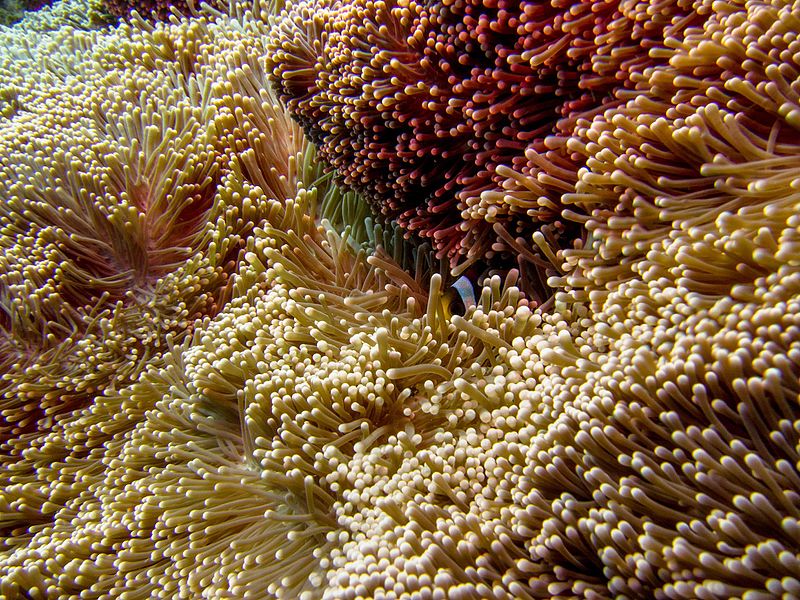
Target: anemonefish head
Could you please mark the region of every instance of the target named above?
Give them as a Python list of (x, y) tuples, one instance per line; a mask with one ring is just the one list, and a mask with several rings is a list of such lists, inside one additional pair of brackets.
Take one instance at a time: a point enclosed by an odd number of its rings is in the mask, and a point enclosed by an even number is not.
[(448, 319), (454, 314), (462, 316), (466, 313), (469, 308), (476, 305), (475, 285), (471, 279), (463, 275), (457, 279), (443, 295), (443, 304), (446, 318)]

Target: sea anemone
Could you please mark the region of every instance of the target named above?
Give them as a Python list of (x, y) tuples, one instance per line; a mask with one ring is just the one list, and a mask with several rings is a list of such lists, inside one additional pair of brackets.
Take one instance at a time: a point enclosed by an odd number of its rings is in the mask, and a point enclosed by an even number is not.
[[(191, 335), (195, 319), (216, 314), (228, 302), (248, 238), (265, 217), (264, 189), (272, 196), (284, 197), (291, 157), (269, 160), (282, 176), (260, 181), (262, 188), (243, 180), (240, 172), (253, 150), (240, 142), (235, 158), (226, 142), (240, 96), (211, 95), (210, 87), (202, 88), (195, 68), (214, 78), (214, 70), (240, 67), (221, 48), (212, 66), (160, 42), (166, 37), (176, 45), (210, 37), (207, 25), (201, 20), (160, 30), (139, 21), (110, 35), (75, 33), (63, 47), (64, 32), (41, 36), (36, 44), (29, 43), (24, 29), (9, 36), (10, 48), (27, 46), (31, 61), (12, 62), (6, 81), (15, 101), (0, 131), (7, 151), (0, 159), (2, 204), (0, 211), (0, 311), (2, 382), (0, 401), (0, 446), (5, 464), (15, 468), (3, 471), (5, 512), (3, 548), (13, 549), (52, 523), (57, 509), (75, 500), (90, 482), (75, 465), (98, 461), (103, 442), (136, 424), (144, 409), (115, 412), (106, 405), (121, 389), (136, 382), (147, 368), (162, 363), (162, 354)], [(270, 123), (262, 133), (280, 141), (285, 153), (303, 153), (304, 142), (297, 127), (285, 119)], [(275, 113), (272, 105), (259, 105), (245, 117), (268, 123)], [(27, 77), (19, 77), (20, 67), (28, 68)]]
[[(558, 255), (543, 229), (529, 236), (556, 273), (546, 281), (556, 292), (543, 308), (519, 289), (525, 275), (510, 267), (484, 280), (473, 302), (451, 311), (447, 270), (422, 249), (396, 243), (400, 229), (370, 223), (358, 202), (324, 176), (316, 152), (271, 90), (266, 47), (275, 7), (257, 3), (154, 26), (140, 19), (106, 33), (66, 29), (27, 40), (11, 37), (1, 65), (0, 189), (8, 202), (0, 218), (0, 365), (2, 369), (0, 451), (0, 597), (156, 598), (160, 597), (357, 598), (772, 598), (800, 594), (800, 408), (800, 281), (797, 159), (800, 4), (775, 1), (708, 5), (702, 19), (654, 51), (662, 63), (636, 69), (614, 102), (595, 112), (580, 114), (562, 147), (579, 167), (558, 202), (585, 234)], [(505, 189), (534, 190), (539, 178), (526, 165), (537, 160), (528, 147), (525, 162), (503, 171)]]
[[(582, 236), (580, 225), (563, 217), (562, 193), (571, 192), (586, 158), (566, 148), (578, 120), (619, 105), (645, 67), (663, 62), (663, 45), (690, 25), (701, 24), (709, 8), (700, 2), (569, 3), (553, 2), (332, 2), (315, 0), (290, 4), (270, 36), (268, 60), (277, 92), (338, 175), (341, 182), (363, 194), (387, 220), (396, 220), (403, 230), (427, 240), (460, 271), (478, 261), (510, 268), (523, 245), (524, 269), (540, 273), (530, 284), (539, 301), (549, 296), (545, 270), (552, 267), (549, 255)], [(530, 234), (540, 229), (548, 242), (534, 242)], [(525, 173), (523, 182), (508, 177), (515, 169)]]
[[(98, 9), (111, 16), (129, 20), (134, 12), (141, 18), (151, 21), (165, 21), (175, 14), (192, 14), (197, 15), (201, 3), (190, 0), (97, 0)], [(206, 3), (217, 9), (224, 9), (224, 4), (215, 0), (211, 0)]]

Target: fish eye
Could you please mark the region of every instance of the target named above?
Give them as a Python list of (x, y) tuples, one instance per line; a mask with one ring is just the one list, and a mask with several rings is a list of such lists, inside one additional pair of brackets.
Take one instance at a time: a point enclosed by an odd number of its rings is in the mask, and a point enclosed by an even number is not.
[(446, 308), (449, 314), (452, 315), (465, 316), (467, 309), (464, 300), (458, 292), (454, 290), (450, 290), (445, 295), (444, 300)]

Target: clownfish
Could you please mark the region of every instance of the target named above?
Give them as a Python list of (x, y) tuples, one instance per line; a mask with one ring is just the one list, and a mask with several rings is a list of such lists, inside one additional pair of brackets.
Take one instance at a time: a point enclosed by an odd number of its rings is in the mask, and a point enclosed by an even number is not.
[(442, 298), (444, 311), (446, 319), (448, 320), (454, 315), (464, 316), (468, 309), (477, 304), (474, 282), (468, 277), (463, 275), (452, 283), (448, 290), (444, 293)]

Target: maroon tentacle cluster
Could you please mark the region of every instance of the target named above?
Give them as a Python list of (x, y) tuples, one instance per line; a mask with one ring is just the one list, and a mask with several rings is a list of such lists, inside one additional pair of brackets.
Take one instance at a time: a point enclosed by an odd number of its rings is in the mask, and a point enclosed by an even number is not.
[[(419, 2), (309, 0), (293, 6), (272, 33), (267, 60), (278, 92), (345, 184), (364, 194), (387, 219), (396, 219), (402, 228), (432, 241), (439, 255), (449, 257), (452, 265), (489, 259), (514, 248), (509, 242), (519, 235), (530, 246), (530, 232), (560, 219), (562, 193), (570, 191), (584, 159), (567, 151), (565, 143), (580, 117), (587, 117), (620, 102), (620, 92), (635, 89), (635, 75), (657, 60), (665, 36), (702, 18), (689, 2), (591, 2), (484, 0), (451, 0)], [(539, 183), (522, 194), (516, 193), (508, 172), (524, 172)], [(576, 235), (575, 225), (550, 227), (555, 236)]]

